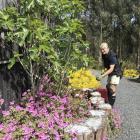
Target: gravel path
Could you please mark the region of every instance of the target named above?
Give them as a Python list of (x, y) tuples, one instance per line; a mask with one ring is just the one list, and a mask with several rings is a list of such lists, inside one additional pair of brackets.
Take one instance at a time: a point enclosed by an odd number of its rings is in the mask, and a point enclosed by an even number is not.
[[(115, 140), (140, 140), (140, 81), (129, 80), (124, 78), (123, 77), (118, 87), (117, 92), (117, 98), (115, 103), (115, 107), (120, 110), (122, 118), (123, 124), (123, 130), (122, 134)], [(102, 82), (105, 87), (106, 79), (103, 79)]]
[(115, 106), (120, 109), (121, 113), (122, 111), (123, 127), (123, 131), (122, 135), (117, 139), (120, 140), (140, 140), (140, 83), (138, 82), (131, 81), (124, 78), (121, 81), (120, 86), (119, 84), (117, 98)]
[[(119, 137), (115, 139), (118, 140), (140, 140), (140, 79), (138, 80), (134, 80), (130, 79), (122, 78), (119, 85), (117, 89), (117, 96), (115, 104), (115, 108), (119, 109), (121, 113), (122, 119), (122, 127), (123, 131)], [(105, 87), (106, 81), (108, 79), (104, 78), (102, 81), (103, 86)], [(94, 75), (98, 75), (101, 73), (98, 71), (94, 71), (94, 70), (92, 71)]]

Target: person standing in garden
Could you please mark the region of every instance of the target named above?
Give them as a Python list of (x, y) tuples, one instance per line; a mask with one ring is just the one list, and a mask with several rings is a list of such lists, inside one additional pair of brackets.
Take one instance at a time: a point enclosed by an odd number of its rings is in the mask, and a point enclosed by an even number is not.
[(101, 80), (103, 77), (108, 76), (107, 83), (106, 87), (108, 92), (108, 102), (113, 108), (114, 102), (115, 104), (116, 94), (116, 90), (117, 86), (119, 83), (122, 76), (122, 72), (121, 67), (118, 61), (117, 56), (108, 46), (109, 45), (105, 42), (103, 42), (102, 44), (101, 42), (100, 49), (102, 56), (103, 63), (106, 70), (102, 75), (97, 78), (97, 79)]

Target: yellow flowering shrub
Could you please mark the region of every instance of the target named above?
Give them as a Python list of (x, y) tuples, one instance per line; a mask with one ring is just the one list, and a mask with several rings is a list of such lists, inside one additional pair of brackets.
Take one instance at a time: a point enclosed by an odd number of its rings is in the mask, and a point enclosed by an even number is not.
[(70, 74), (69, 83), (70, 87), (73, 88), (77, 89), (90, 88), (99, 88), (101, 85), (101, 83), (95, 79), (97, 78), (92, 74), (90, 70), (81, 69), (77, 71)]
[(125, 69), (123, 75), (124, 77), (131, 78), (135, 78), (139, 77), (139, 72), (137, 70), (131, 69)]

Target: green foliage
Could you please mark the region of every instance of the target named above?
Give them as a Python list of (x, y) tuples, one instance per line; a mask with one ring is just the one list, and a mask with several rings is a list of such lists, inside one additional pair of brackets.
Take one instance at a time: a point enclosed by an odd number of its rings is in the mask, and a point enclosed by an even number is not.
[[(140, 56), (140, 42), (139, 44), (140, 36), (139, 34), (140, 30), (140, 4), (138, 0), (130, 1), (131, 0), (126, 1), (118, 0), (117, 1), (111, 0), (104, 0), (106, 1), (99, 0), (95, 0), (91, 1), (84, 0), (86, 4), (86, 11), (83, 16), (85, 21), (85, 24), (87, 24), (87, 36), (89, 40), (92, 44), (92, 48), (91, 53), (92, 51), (93, 56), (97, 58), (96, 60), (98, 60), (99, 54), (99, 47), (101, 42), (108, 42), (109, 46), (115, 51), (120, 59), (125, 60), (126, 56), (128, 59), (132, 56), (134, 60), (133, 61), (138, 68), (140, 64), (139, 54)], [(132, 22), (132, 18), (134, 18), (133, 24)]]
[[(21, 0), (18, 7), (8, 7), (0, 12), (0, 28), (6, 29), (7, 31), (4, 39), (5, 43), (11, 42), (13, 45), (13, 57), (10, 61), (9, 68), (11, 68), (18, 60), (22, 65), (23, 67), (29, 75), (33, 90), (35, 86), (44, 73), (49, 73), (51, 78), (60, 83), (60, 79), (64, 79), (62, 77), (63, 73), (68, 69), (75, 68), (79, 67), (79, 63), (86, 66), (88, 65), (88, 58), (84, 51), (88, 48), (88, 44), (83, 41), (82, 35), (84, 35), (83, 24), (78, 18), (79, 14), (84, 11), (83, 3), (79, 0), (71, 0), (73, 1), (65, 0), (39, 0), (41, 1), (35, 0), (29, 0), (27, 1)], [(18, 46), (18, 49), (14, 50), (14, 45)]]
[(122, 65), (123, 69), (136, 69), (136, 64), (135, 66), (134, 59), (133, 61), (130, 57), (129, 59), (122, 62)]

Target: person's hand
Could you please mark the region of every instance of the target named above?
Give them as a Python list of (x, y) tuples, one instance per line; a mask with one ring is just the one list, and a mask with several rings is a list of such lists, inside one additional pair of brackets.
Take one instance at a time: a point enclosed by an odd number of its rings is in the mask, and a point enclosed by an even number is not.
[(96, 80), (99, 81), (101, 81), (102, 77), (103, 76), (96, 76)]

